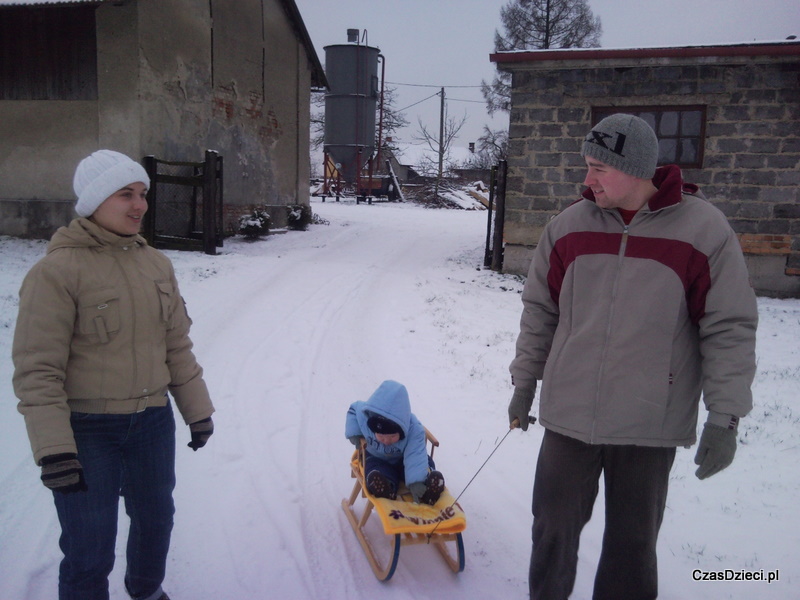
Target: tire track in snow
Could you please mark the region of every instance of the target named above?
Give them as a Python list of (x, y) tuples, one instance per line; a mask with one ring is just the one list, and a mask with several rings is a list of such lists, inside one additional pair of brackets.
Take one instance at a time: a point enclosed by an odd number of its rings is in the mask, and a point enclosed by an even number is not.
[[(316, 524), (306, 529), (304, 514), (316, 511), (304, 499), (323, 477), (307, 454), (310, 427), (302, 425), (316, 420), (307, 410), (316, 395), (331, 393), (314, 383), (319, 365), (327, 360), (340, 363), (342, 354), (350, 352), (341, 343), (353, 338), (354, 327), (346, 327), (346, 335), (327, 342), (333, 324), (354, 319), (353, 306), (359, 306), (358, 296), (376, 269), (360, 260), (340, 260), (337, 256), (361, 256), (363, 241), (357, 231), (348, 232), (348, 237), (337, 236), (312, 258), (300, 264), (290, 273), (251, 270), (251, 282), (245, 286), (247, 299), (222, 325), (211, 323), (207, 330), (215, 331), (214, 352), (202, 352), (211, 391), (224, 390), (214, 398), (220, 412), (216, 421), (223, 436), (225, 418), (235, 420), (229, 427), (239, 436), (223, 445), (217, 438), (217, 452), (225, 456), (214, 477), (225, 477), (224, 470), (229, 470), (237, 493), (231, 495), (227, 508), (216, 513), (257, 513), (258, 519), (248, 519), (248, 529), (259, 532), (258, 539), (270, 539), (270, 547), (278, 546), (282, 554), (291, 556), (297, 573), (280, 575), (296, 581), (315, 569), (320, 548), (342, 543), (339, 531), (331, 537)], [(324, 413), (321, 418), (336, 432), (332, 438), (341, 443), (342, 425), (347, 404), (336, 403), (331, 420)], [(233, 564), (239, 581), (272, 580), (276, 579), (247, 571), (245, 566)], [(236, 347), (235, 356), (225, 356), (225, 348)], [(280, 496), (280, 511), (275, 511), (275, 496)], [(261, 388), (254, 384), (254, 379), (265, 382)], [(229, 553), (235, 555), (236, 547), (229, 547)], [(227, 527), (237, 527), (233, 518)]]
[[(417, 296), (421, 306), (425, 290), (420, 284), (420, 272), (447, 259), (433, 251), (441, 246), (442, 232), (430, 218), (431, 213), (419, 212), (415, 220), (389, 235), (385, 229), (353, 226), (363, 259), (361, 277), (357, 286), (326, 301), (338, 304), (334, 319), (322, 312), (316, 330), (318, 335), (311, 345), (316, 351), (312, 362), (313, 376), (309, 381), (309, 391), (304, 393), (306, 415), (315, 415), (327, 426), (314, 432), (304, 430), (305, 437), (316, 437), (327, 449), (342, 449), (336, 472), (300, 482), (304, 486), (301, 496), (302, 531), (313, 572), (325, 571), (321, 565), (330, 563), (331, 547), (336, 549), (342, 563), (351, 565), (337, 573), (337, 594), (358, 597), (381, 593), (382, 586), (375, 580), (340, 508), (341, 499), (349, 495), (353, 482), (349, 477), (347, 462), (351, 448), (343, 437), (344, 415), (350, 402), (367, 397), (381, 380), (388, 377), (404, 380), (403, 374), (398, 374), (396, 338), (407, 332), (406, 320), (419, 306), (398, 306), (393, 299)], [(312, 447), (311, 441), (300, 439), (300, 464), (310, 473), (314, 466), (314, 454), (302, 450)], [(330, 593), (330, 582), (315, 580), (318, 598)], [(320, 515), (319, 498), (327, 498), (325, 515)], [(330, 525), (332, 515), (339, 524), (335, 528)]]
[[(231, 515), (225, 529), (239, 530), (228, 550), (229, 557), (238, 557), (246, 547), (252, 549), (245, 554), (268, 555), (278, 549), (283, 556), (291, 556), (294, 572), (272, 573), (268, 567), (258, 571), (235, 559), (230, 564), (239, 581), (245, 581), (257, 591), (260, 582), (274, 591), (275, 581), (291, 581), (295, 592), (299, 581), (309, 587), (307, 552), (295, 526), (302, 520), (298, 512), (301, 493), (297, 480), (298, 448), (303, 448), (301, 429), (304, 380), (311, 371), (312, 356), (307, 346), (319, 324), (334, 318), (339, 303), (347, 303), (347, 283), (353, 288), (358, 287), (358, 277), (349, 276), (346, 282), (336, 270), (320, 268), (321, 261), (310, 260), (293, 273), (265, 273), (266, 278), (255, 277), (260, 283), (247, 286), (247, 305), (224, 321), (224, 326), (214, 326), (216, 351), (204, 353), (204, 361), (215, 365), (207, 368), (208, 380), (213, 392), (223, 390), (214, 397), (218, 408), (219, 437), (226, 438), (225, 423), (229, 419), (229, 433), (236, 433), (235, 439), (214, 439), (224, 458), (214, 477), (225, 477), (235, 492), (227, 495), (225, 507), (216, 514)], [(251, 514), (243, 531), (240, 522), (242, 512)], [(327, 300), (335, 291), (342, 299), (338, 303)], [(237, 348), (233, 356), (226, 355), (225, 348)], [(316, 596), (307, 589), (309, 598)]]

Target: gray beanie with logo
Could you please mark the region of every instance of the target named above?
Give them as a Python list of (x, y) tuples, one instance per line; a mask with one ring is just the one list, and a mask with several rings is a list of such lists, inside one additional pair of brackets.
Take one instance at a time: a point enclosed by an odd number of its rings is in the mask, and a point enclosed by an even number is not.
[(604, 118), (594, 126), (583, 142), (581, 156), (594, 158), (607, 165), (637, 178), (651, 179), (655, 173), (659, 152), (658, 140), (654, 131), (643, 119), (629, 114), (617, 113)]
[(82, 217), (89, 217), (109, 197), (122, 188), (136, 182), (142, 182), (149, 188), (150, 180), (145, 170), (141, 165), (122, 153), (111, 150), (103, 149), (95, 152), (81, 161), (76, 170), (73, 182), (73, 187), (78, 198), (75, 208), (78, 215)]

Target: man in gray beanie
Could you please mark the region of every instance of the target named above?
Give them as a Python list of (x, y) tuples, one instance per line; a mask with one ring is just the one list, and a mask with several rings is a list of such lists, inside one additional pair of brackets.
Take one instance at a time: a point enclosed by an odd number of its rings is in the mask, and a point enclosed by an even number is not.
[(598, 122), (585, 138), (581, 151), (587, 166), (583, 196), (549, 222), (539, 240), (522, 295), (523, 309), (515, 357), (510, 366), (514, 391), (508, 410), (510, 425), (525, 430), (539, 380), (539, 421), (545, 428), (536, 469), (532, 508), (534, 517), (529, 582), (531, 599), (566, 600), (574, 587), (581, 530), (590, 519), (601, 472), (605, 482), (605, 530), (594, 587), (593, 600), (656, 599), (658, 592), (656, 543), (666, 503), (669, 476), (677, 447), (695, 444), (700, 396), (708, 413), (695, 458), (697, 478), (704, 479), (730, 466), (736, 450), (738, 421), (752, 409), (751, 385), (755, 371), (756, 304), (739, 242), (723, 214), (705, 199), (696, 186), (684, 183), (676, 165), (658, 166), (658, 141), (654, 130), (640, 117), (616, 113)]
[(621, 114), (614, 114), (600, 121), (587, 136), (582, 147), (581, 156), (590, 156), (609, 166), (640, 179), (651, 179), (656, 171), (659, 147), (655, 131), (642, 119), (633, 115)]
[(148, 175), (140, 165), (120, 152), (100, 149), (79, 163), (73, 179), (78, 217), (53, 235), (45, 255), (27, 274), (20, 290), (19, 310), (13, 345), (14, 387), (28, 432), (34, 460), (41, 469), (41, 481), (52, 492), (61, 528), (60, 547), (64, 554), (59, 571), (59, 600), (109, 600), (108, 577), (114, 564), (119, 501), (122, 495), (130, 521), (125, 587), (134, 600), (170, 600), (162, 588), (173, 523), (176, 438), (172, 401), (189, 427), (193, 451), (204, 446), (213, 432), (212, 403), (189, 337), (190, 323), (171, 262), (138, 234), (147, 206)]

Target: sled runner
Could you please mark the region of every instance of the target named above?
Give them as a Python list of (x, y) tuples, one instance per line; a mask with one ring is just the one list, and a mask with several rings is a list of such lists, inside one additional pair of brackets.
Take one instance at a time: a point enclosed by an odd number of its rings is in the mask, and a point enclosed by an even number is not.
[[(364, 441), (361, 447), (355, 450), (350, 461), (351, 475), (356, 481), (349, 499), (342, 499), (342, 507), (358, 539), (374, 573), (379, 580), (388, 581), (394, 574), (398, 562), (401, 546), (421, 544), (431, 544), (437, 549), (451, 569), (457, 573), (463, 571), (465, 564), (465, 552), (461, 533), (466, 527), (466, 515), (446, 488), (434, 506), (414, 503), (410, 493), (404, 485), (399, 488), (396, 500), (374, 497), (366, 489), (364, 468)], [(373, 512), (378, 515), (390, 547), (386, 561), (381, 559), (366, 534), (365, 527)], [(433, 457), (433, 451), (440, 443), (426, 430), (426, 436), (431, 445), (429, 454)], [(359, 517), (355, 505), (359, 496), (365, 500), (363, 510)]]

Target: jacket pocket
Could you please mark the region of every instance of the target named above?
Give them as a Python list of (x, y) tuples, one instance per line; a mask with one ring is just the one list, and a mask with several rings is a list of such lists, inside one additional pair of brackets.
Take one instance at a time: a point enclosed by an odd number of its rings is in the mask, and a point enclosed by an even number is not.
[(156, 281), (156, 283), (161, 310), (161, 319), (162, 323), (169, 323), (172, 316), (172, 310), (174, 291), (174, 285), (169, 281)]
[(109, 289), (88, 294), (80, 300), (78, 312), (78, 325), (80, 333), (84, 335), (96, 336), (101, 344), (105, 344), (109, 342), (112, 335), (117, 333), (120, 328), (120, 318), (119, 295), (116, 291)]

